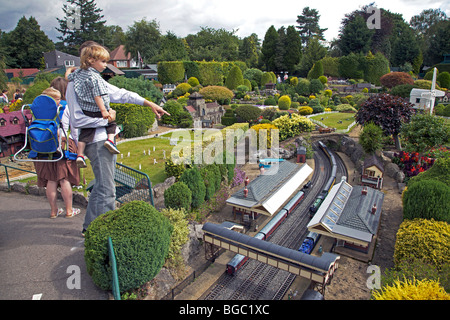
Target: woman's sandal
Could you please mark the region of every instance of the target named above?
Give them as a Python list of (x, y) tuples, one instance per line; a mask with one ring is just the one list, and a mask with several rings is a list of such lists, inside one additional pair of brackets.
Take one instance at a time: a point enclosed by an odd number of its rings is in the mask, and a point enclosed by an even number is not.
[(66, 214), (65, 218), (66, 217), (67, 218), (71, 218), (76, 216), (76, 215), (80, 214), (81, 210), (78, 208), (73, 208), (72, 211), (72, 213), (68, 214), (70, 213)]
[(59, 208), (56, 215), (51, 215), (50, 217), (51, 219), (55, 219), (56, 218), (64, 213), (64, 209), (63, 208)]

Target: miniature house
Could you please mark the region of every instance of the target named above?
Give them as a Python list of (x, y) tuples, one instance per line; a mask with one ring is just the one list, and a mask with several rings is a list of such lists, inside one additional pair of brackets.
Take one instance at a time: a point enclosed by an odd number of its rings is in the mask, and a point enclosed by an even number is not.
[(195, 123), (196, 122), (201, 122), (201, 127), (213, 127), (213, 125), (221, 123), (221, 119), (225, 112), (224, 108), (216, 102), (206, 103), (204, 97), (196, 92), (189, 96), (189, 99), (186, 107), (185, 108), (191, 115)]
[(303, 146), (301, 146), (297, 148), (297, 163), (305, 163), (306, 161), (306, 148)]
[(372, 155), (372, 156), (366, 159), (365, 160), (362, 168), (361, 183), (364, 186), (368, 186), (377, 189), (381, 189), (383, 184), (384, 167), (380, 159), (376, 155)]

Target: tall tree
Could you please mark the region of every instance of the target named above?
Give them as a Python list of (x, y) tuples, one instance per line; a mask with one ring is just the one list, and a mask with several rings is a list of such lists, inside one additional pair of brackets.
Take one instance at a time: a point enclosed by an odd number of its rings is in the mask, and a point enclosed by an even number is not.
[[(436, 27), (440, 22), (449, 20), (445, 12), (438, 8), (439, 9), (428, 9), (424, 10), (418, 15), (412, 17), (409, 24), (414, 31), (415, 35), (420, 47), (420, 51), (419, 57), (416, 58), (413, 64), (416, 73), (418, 73), (422, 63), (424, 62), (428, 65), (432, 65), (436, 58), (433, 58), (435, 51), (431, 46), (430, 41), (436, 40), (435, 37)], [(438, 57), (438, 61), (439, 59), (442, 57)]]
[(99, 42), (103, 44), (103, 45), (111, 50), (113, 50), (120, 45), (125, 43), (126, 37), (122, 27), (121, 27), (117, 25), (112, 25), (110, 26), (104, 26), (104, 30), (102, 33), (103, 37), (102, 38), (102, 42)]
[(295, 70), (295, 66), (300, 62), (301, 58), (302, 49), (301, 44), (301, 39), (298, 33), (293, 26), (288, 26), (286, 33), (286, 51), (285, 58), (284, 62), (288, 72), (292, 74)]
[(237, 30), (228, 31), (222, 28), (216, 29), (209, 27), (201, 27), (201, 29), (196, 35), (190, 34), (185, 38), (190, 50), (190, 60), (223, 61), (232, 61), (237, 60), (239, 53), (239, 39), (235, 34)]
[(327, 53), (327, 49), (323, 46), (317, 38), (311, 38), (308, 43), (304, 51), (299, 65), (299, 69), (297, 70), (302, 77), (306, 77), (308, 73), (313, 66), (316, 61), (320, 60), (325, 57)]
[(431, 66), (440, 62), (443, 60), (443, 55), (450, 53), (450, 41), (448, 40), (448, 36), (450, 33), (450, 19), (446, 19), (448, 20), (441, 21), (435, 24), (432, 29), (432, 34), (429, 39), (427, 48), (424, 54), (424, 64)]
[(144, 18), (139, 21), (135, 21), (133, 25), (128, 28), (126, 35), (125, 48), (127, 52), (131, 52), (132, 57), (137, 61), (139, 61), (138, 56), (141, 56), (145, 63), (156, 63), (157, 59), (156, 58), (159, 52), (161, 44), (161, 35), (159, 23), (156, 20), (148, 21)]
[(360, 53), (366, 54), (370, 49), (371, 45), (371, 41), (374, 31), (368, 28), (367, 27), (366, 20), (360, 15), (357, 14), (352, 17), (349, 17), (347, 23), (343, 23), (340, 34), (339, 39), (339, 45), (342, 55), (347, 55), (351, 53)]
[(65, 52), (73, 54), (77, 54), (79, 46), (85, 41), (92, 40), (102, 44), (104, 43), (103, 34), (106, 20), (102, 20), (104, 16), (101, 14), (102, 9), (98, 8), (94, 0), (67, 0), (62, 9), (65, 15), (62, 19), (58, 18), (59, 26), (55, 29), (63, 35), (58, 37), (63, 43), (66, 48)]
[(437, 9), (425, 9), (418, 15), (413, 16), (410, 21), (410, 25), (414, 30), (417, 35), (421, 36), (425, 36), (432, 26), (441, 21), (448, 20), (446, 13), (439, 8)]
[(310, 9), (309, 7), (305, 7), (302, 12), (302, 15), (297, 16), (296, 22), (300, 25), (295, 27), (299, 30), (298, 31), (301, 39), (302, 46), (306, 46), (310, 38), (315, 37), (320, 40), (324, 40), (324, 32), (328, 29), (326, 28), (324, 29), (320, 28), (319, 23), (320, 16), (318, 11), (315, 9)]
[(261, 53), (260, 42), (257, 34), (254, 33), (249, 36), (243, 39), (239, 48), (239, 59), (245, 62), (249, 68), (254, 68), (258, 66), (259, 58)]
[(157, 59), (159, 61), (180, 61), (188, 59), (188, 54), (185, 46), (183, 40), (179, 38), (172, 32), (168, 31), (166, 35), (162, 37), (161, 43), (161, 47)]
[(4, 35), (4, 39), (2, 39), (2, 44), (6, 46), (6, 53), (10, 57), (6, 59), (10, 67), (17, 68), (39, 68), (41, 64), (41, 59), (43, 55), (43, 52), (47, 52), (54, 49), (54, 44), (41, 29), (37, 21), (33, 16), (28, 19), (24, 16), (18, 21), (16, 28), (10, 32)]
[(262, 46), (262, 60), (264, 64), (267, 71), (272, 71), (276, 69), (275, 62), (275, 57), (277, 48), (278, 40), (279, 35), (274, 26), (272, 25), (266, 32)]
[(273, 71), (277, 72), (286, 71), (285, 58), (286, 52), (287, 54), (286, 47), (286, 39), (287, 41), (286, 34), (286, 30), (284, 26), (283, 26), (279, 28), (278, 32), (278, 36), (276, 48), (274, 61), (275, 65), (275, 70)]
[(418, 57), (420, 53), (420, 49), (418, 41), (415, 37), (413, 29), (407, 24), (403, 20), (397, 24), (396, 28), (396, 32), (395, 36), (391, 42), (392, 49), (391, 58), (391, 65), (396, 66), (401, 66), (406, 63), (410, 63), (412, 65), (416, 57)]

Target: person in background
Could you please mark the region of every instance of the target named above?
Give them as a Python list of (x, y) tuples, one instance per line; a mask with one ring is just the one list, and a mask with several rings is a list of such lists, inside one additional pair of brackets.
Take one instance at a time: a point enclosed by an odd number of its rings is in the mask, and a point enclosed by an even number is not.
[[(75, 161), (64, 158), (56, 162), (34, 162), (35, 168), (38, 178), (38, 187), (46, 187), (46, 196), (51, 208), (50, 218), (56, 218), (64, 213), (64, 209), (57, 206), (57, 189), (60, 185), (61, 194), (65, 205), (65, 217), (71, 218), (81, 213), (81, 209), (73, 207), (73, 198), (72, 185), (78, 185), (80, 180), (79, 171)], [(65, 94), (67, 82), (64, 78), (58, 77), (52, 81), (50, 88), (44, 90), (42, 94), (47, 95), (53, 98), (57, 105), (65, 106)], [(61, 122), (63, 126), (64, 130), (68, 131), (69, 116), (69, 112), (66, 107), (63, 113), (61, 111), (62, 117)], [(77, 153), (76, 144), (72, 136), (68, 139), (69, 147), (69, 151)], [(63, 143), (67, 143), (67, 139), (63, 138)]]
[(7, 94), (8, 94), (8, 90), (4, 89), (3, 91), (2, 89), (2, 95), (0, 97), (0, 102), (2, 102), (8, 104), (9, 102)]
[(21, 94), (19, 89), (16, 89), (16, 91), (14, 95), (14, 100), (23, 99), (23, 95)]

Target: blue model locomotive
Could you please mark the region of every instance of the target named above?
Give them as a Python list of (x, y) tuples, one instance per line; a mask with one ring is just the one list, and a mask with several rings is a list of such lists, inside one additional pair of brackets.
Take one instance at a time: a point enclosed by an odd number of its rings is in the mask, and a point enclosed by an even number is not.
[(313, 232), (309, 232), (306, 237), (299, 249), (298, 251), (308, 254), (310, 254), (314, 248), (318, 241), (320, 237), (320, 234)]

